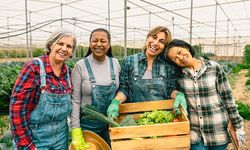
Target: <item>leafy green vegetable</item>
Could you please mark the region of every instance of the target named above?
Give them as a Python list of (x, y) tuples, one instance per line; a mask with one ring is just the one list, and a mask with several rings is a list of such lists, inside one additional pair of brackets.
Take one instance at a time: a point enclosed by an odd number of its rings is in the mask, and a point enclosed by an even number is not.
[(168, 123), (172, 122), (172, 121), (176, 116), (176, 115), (169, 111), (157, 110), (155, 110), (151, 112), (146, 112), (140, 116), (140, 118), (136, 121), (138, 125), (146, 125), (155, 124), (164, 123)]
[(137, 124), (132, 115), (127, 115), (124, 119), (120, 121), (120, 125), (123, 126), (136, 126)]
[(84, 111), (83, 112), (88, 116), (84, 116), (84, 118), (92, 119), (96, 119), (107, 123), (114, 127), (120, 127), (120, 125), (116, 122), (112, 120), (113, 119), (107, 117), (101, 113), (100, 113), (93, 107), (87, 104), (86, 104), (84, 108)]

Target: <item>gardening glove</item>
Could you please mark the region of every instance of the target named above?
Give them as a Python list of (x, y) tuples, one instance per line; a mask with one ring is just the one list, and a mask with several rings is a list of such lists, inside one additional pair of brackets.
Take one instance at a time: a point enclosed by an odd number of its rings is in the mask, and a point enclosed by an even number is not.
[(107, 116), (112, 118), (116, 120), (117, 120), (119, 115), (118, 110), (119, 112), (119, 107), (120, 101), (116, 99), (113, 99), (111, 102), (111, 103), (108, 108), (107, 111)]
[(188, 115), (187, 110), (187, 105), (185, 97), (183, 93), (179, 92), (176, 94), (176, 95), (174, 103), (174, 112), (175, 110), (177, 114), (181, 114), (181, 112), (179, 108), (179, 106), (180, 104), (183, 108), (186, 115)]
[(87, 143), (85, 142), (83, 137), (82, 130), (81, 128), (73, 128), (72, 131), (72, 144), (75, 149), (76, 150), (84, 150), (88, 148), (89, 147)]
[(245, 142), (246, 138), (245, 133), (243, 129), (243, 126), (242, 128), (236, 129), (236, 133), (238, 141), (240, 147), (244, 145), (245, 145), (246, 140)]

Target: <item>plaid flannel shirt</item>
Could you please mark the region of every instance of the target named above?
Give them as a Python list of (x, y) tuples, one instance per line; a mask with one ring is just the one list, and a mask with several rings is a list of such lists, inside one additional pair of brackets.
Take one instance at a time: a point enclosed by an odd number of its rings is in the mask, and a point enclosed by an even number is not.
[[(40, 68), (38, 60), (33, 60), (26, 63), (21, 70), (18, 76), (13, 89), (11, 98), (10, 103), (10, 108), (11, 128), (14, 139), (18, 149), (30, 150), (34, 150), (35, 146), (32, 142), (31, 132), (29, 128), (29, 120), (31, 112), (35, 109), (39, 101), (41, 91), (40, 86)], [(46, 75), (46, 85), (45, 89), (51, 93), (64, 94), (62, 93), (72, 92), (72, 88), (68, 88), (67, 75), (67, 71), (65, 63), (63, 66), (61, 73), (59, 77), (55, 76), (49, 61), (48, 55), (39, 56), (44, 63)]]
[(225, 144), (229, 142), (229, 137), (227, 131), (227, 127), (229, 119), (233, 122), (235, 128), (241, 128), (243, 120), (239, 114), (232, 95), (232, 91), (222, 67), (218, 63), (200, 58), (203, 63), (202, 67), (196, 75), (192, 74), (188, 69), (184, 68), (182, 71), (183, 73), (178, 81), (181, 87), (182, 87), (187, 99), (190, 123), (191, 129), (191, 143), (193, 144), (197, 143), (202, 139), (205, 145), (210, 146), (215, 146)]

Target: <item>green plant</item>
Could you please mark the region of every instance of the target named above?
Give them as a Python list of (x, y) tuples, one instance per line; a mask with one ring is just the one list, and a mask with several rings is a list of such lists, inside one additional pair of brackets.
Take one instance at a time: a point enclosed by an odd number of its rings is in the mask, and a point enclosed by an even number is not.
[(229, 83), (230, 84), (233, 89), (238, 78), (237, 74), (231, 74), (233, 73), (230, 74), (227, 76)]
[[(231, 62), (223, 60), (221, 60), (217, 62), (223, 67), (223, 69), (227, 75), (228, 75), (232, 73), (238, 73), (238, 70), (239, 72), (241, 68), (237, 66), (239, 65), (234, 62)], [(235, 69), (236, 68), (238, 69)]]
[(83, 58), (71, 58), (67, 60), (66, 63), (69, 68), (73, 69), (75, 64), (77, 64), (75, 63), (82, 59)]
[(237, 101), (236, 101), (238, 108), (239, 113), (241, 117), (242, 117), (246, 120), (250, 120), (250, 105), (249, 104), (245, 104), (241, 102)]
[(246, 76), (246, 77), (250, 77), (250, 69), (249, 67), (248, 72)]
[(248, 85), (250, 85), (250, 79), (248, 79), (245, 84)]
[(140, 125), (147, 125), (154, 124), (165, 123), (169, 123), (173, 121), (173, 120), (176, 116), (176, 115), (169, 111), (157, 110), (155, 110), (151, 112), (146, 112), (142, 114), (138, 120), (136, 120), (137, 124)]
[(11, 94), (12, 90), (13, 87), (18, 74), (23, 64), (24, 63), (6, 63), (4, 64), (0, 64), (0, 110), (1, 114), (6, 114), (8, 111), (8, 107)]
[(2, 115), (4, 116), (0, 116), (0, 138), (5, 132), (5, 131), (9, 129), (9, 125), (10, 121), (9, 117), (6, 115)]
[(236, 73), (240, 72), (241, 68), (240, 66), (237, 66), (233, 68), (232, 73)]
[(246, 45), (244, 49), (244, 61), (245, 63), (250, 64), (250, 45)]
[[(13, 139), (13, 137), (10, 130), (9, 130), (5, 132), (2, 138), (0, 138), (0, 144), (3, 143), (5, 144), (5, 148), (11, 149), (13, 145), (13, 141), (12, 143)], [(1, 146), (0, 148), (1, 150)]]
[(45, 50), (44, 52), (44, 48), (34, 48), (33, 53), (33, 57), (37, 57), (42, 55), (43, 53), (44, 55)]
[(195, 56), (199, 57), (202, 56), (202, 51), (201, 53), (202, 48), (200, 44), (198, 45), (194, 45), (192, 46), (195, 52)]
[(77, 47), (76, 45), (75, 51), (76, 52), (74, 52), (76, 57), (83, 58), (87, 52), (88, 51), (84, 51), (89, 49), (80, 45), (78, 45)]

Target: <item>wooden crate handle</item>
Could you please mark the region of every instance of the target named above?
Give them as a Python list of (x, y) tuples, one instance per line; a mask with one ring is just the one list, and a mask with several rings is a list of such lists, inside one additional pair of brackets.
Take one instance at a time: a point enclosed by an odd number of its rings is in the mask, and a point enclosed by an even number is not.
[(167, 99), (165, 100), (159, 100), (143, 102), (127, 103), (120, 104), (119, 109), (119, 113), (122, 114), (132, 113), (139, 112), (151, 111), (156, 110), (160, 110), (173, 109), (173, 105), (174, 101), (173, 99)]

